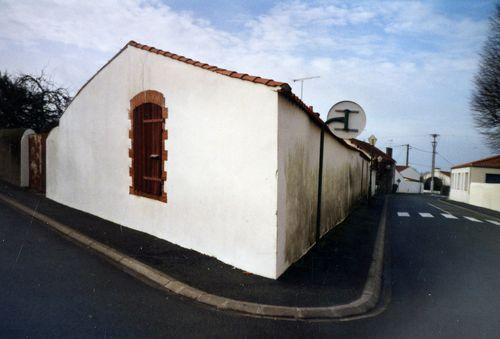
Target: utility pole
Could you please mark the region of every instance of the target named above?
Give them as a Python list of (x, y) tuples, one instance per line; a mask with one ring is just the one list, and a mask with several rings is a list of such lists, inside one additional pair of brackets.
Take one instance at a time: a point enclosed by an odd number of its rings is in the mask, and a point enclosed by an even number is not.
[(432, 157), (431, 176), (431, 182), (430, 187), (431, 195), (434, 189), (434, 184), (435, 164), (435, 158), (436, 152), (437, 140), (436, 140), (439, 135), (440, 134), (431, 134), (431, 136), (433, 139), (431, 143), (432, 145)]
[(409, 165), (409, 153), (410, 145), (408, 144), (402, 146), (406, 146), (406, 167), (410, 166)]
[(320, 78), (320, 76), (311, 76), (309, 77), (300, 78), (296, 79), (293, 79), (293, 83), (294, 82), (300, 81), (301, 83), (300, 99), (302, 100), (303, 96), (303, 84), (305, 80), (309, 80), (317, 78)]

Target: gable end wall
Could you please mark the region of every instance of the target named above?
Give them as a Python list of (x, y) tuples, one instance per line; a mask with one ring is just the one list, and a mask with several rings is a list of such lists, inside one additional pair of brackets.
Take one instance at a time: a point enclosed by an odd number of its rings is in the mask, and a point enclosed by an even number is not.
[[(253, 273), (272, 278), (276, 278), (277, 140), (277, 94), (275, 88), (231, 78), (136, 48), (129, 46), (92, 79), (73, 101), (61, 119), (59, 127), (53, 130), (47, 142), (47, 196), (58, 202), (131, 228), (136, 229), (215, 257), (222, 261)], [(164, 146), (168, 154), (166, 169), (168, 176), (164, 186), (169, 198), (167, 203), (129, 194), (131, 161), (129, 157), (130, 142), (129, 131), (131, 127), (129, 117), (130, 99), (144, 90), (154, 90), (163, 94), (169, 113), (165, 128), (169, 132)]]

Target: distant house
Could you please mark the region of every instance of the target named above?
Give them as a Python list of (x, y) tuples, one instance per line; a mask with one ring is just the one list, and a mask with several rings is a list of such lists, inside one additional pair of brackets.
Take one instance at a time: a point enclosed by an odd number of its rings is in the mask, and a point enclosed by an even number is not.
[(391, 193), (393, 189), (393, 185), (395, 182), (395, 161), (392, 157), (392, 148), (388, 147), (385, 152), (374, 146), (373, 147), (367, 142), (356, 139), (351, 139), (349, 141), (356, 147), (363, 152), (369, 157), (373, 157), (372, 165), (373, 167), (375, 180), (374, 189), (380, 193)]
[[(369, 158), (347, 142), (334, 136), (313, 109), (293, 94), (289, 84), (224, 69), (131, 41), (81, 88), (47, 139), (47, 196), (55, 201), (217, 258), (226, 263), (256, 274), (275, 279), (314, 245), (317, 238), (325, 234), (345, 218), (358, 200), (368, 195)], [(324, 129), (324, 150), (322, 198), (319, 208), (321, 218), (317, 224), (320, 139)]]
[(396, 166), (395, 179), (396, 184), (398, 193), (422, 193), (423, 189), (423, 184), (420, 179), (421, 174), (412, 167), (408, 166)]
[[(450, 171), (444, 171), (439, 168), (435, 168), (434, 173), (434, 188), (433, 193), (439, 193), (443, 195), (448, 195), (450, 187)], [(425, 172), (422, 176), (423, 188), (424, 192), (430, 192), (431, 180), (432, 180), (431, 175), (431, 171)]]
[(451, 171), (451, 182), (450, 199), (495, 210), (500, 211), (500, 155), (490, 157), (454, 166)]

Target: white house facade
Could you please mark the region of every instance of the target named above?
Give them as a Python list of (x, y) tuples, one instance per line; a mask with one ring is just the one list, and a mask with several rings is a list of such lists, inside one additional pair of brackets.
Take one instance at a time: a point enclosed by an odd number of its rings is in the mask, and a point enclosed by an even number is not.
[(395, 179), (397, 185), (397, 193), (422, 193), (423, 189), (423, 184), (420, 179), (421, 176), (420, 173), (413, 168), (409, 166), (396, 166)]
[[(292, 94), (287, 84), (225, 70), (131, 41), (79, 91), (47, 140), (47, 196), (55, 201), (217, 258), (226, 263), (256, 274), (276, 279), (314, 244), (317, 210), (320, 129), (325, 125), (312, 110)], [(367, 193), (368, 163), (365, 157), (342, 141), (326, 133), (321, 226), (322, 235), (345, 218), (356, 201)]]
[(459, 165), (452, 167), (451, 174), (451, 181), (450, 198), (449, 199), (499, 211), (500, 211), (500, 155), (491, 157)]
[[(442, 170), (439, 168), (435, 168), (434, 173), (434, 193), (442, 193), (448, 195), (448, 191), (451, 185), (450, 172)], [(430, 193), (431, 179), (432, 175), (430, 170), (429, 172), (425, 172), (422, 176), (422, 181), (424, 185), (423, 188), (424, 192)]]

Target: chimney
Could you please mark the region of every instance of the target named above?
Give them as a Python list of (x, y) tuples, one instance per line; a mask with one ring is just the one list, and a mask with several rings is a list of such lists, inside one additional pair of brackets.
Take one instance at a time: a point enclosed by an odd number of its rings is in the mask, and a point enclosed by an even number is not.
[(387, 147), (386, 149), (386, 153), (392, 160), (392, 156), (393, 150), (391, 147)]

